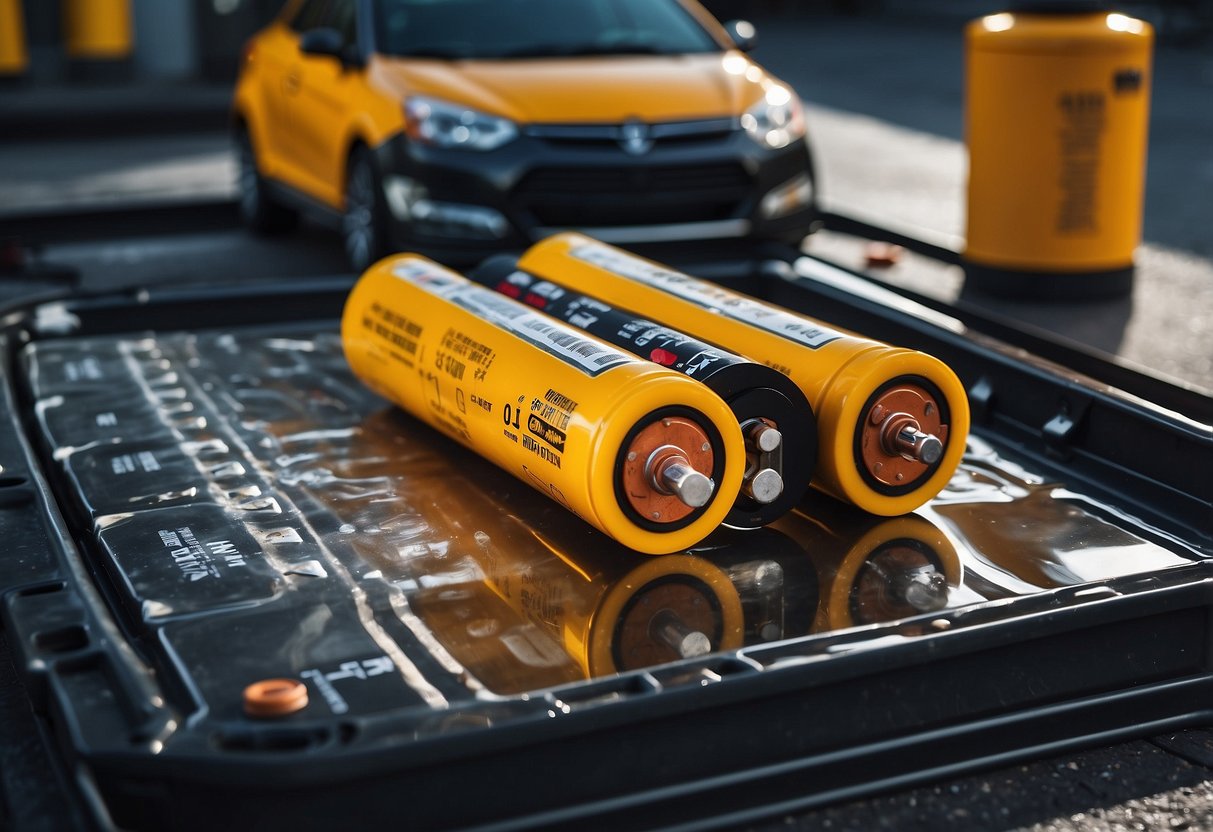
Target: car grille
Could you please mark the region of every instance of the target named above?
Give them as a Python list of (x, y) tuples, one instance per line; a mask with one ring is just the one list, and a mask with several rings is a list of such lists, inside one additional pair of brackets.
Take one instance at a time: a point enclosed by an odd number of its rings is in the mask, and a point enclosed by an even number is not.
[[(619, 147), (624, 137), (624, 125), (612, 123), (607, 124), (587, 123), (561, 124), (557, 123), (545, 124), (541, 123), (524, 126), (522, 131), (528, 136), (555, 145), (569, 145), (582, 147), (597, 146)], [(648, 136), (653, 142), (664, 147), (677, 143), (682, 145), (707, 142), (716, 142), (741, 129), (738, 118), (718, 118), (683, 122), (666, 122), (646, 125)]]
[(516, 204), (531, 212), (541, 225), (557, 227), (612, 226), (711, 221), (735, 216), (750, 187), (749, 177), (738, 163), (694, 166), (647, 166), (572, 168), (545, 168), (534, 170), (521, 181), (514, 193)]

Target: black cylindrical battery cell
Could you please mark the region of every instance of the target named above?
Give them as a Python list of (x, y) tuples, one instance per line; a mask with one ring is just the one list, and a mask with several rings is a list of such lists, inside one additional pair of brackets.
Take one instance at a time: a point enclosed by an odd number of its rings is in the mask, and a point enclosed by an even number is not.
[(749, 360), (718, 347), (518, 268), (516, 258), (503, 255), (488, 259), (467, 276), (474, 281), (524, 303), (629, 352), (679, 372), (704, 384), (726, 402), (740, 423), (746, 446), (746, 468), (742, 489), (724, 523), (739, 528), (756, 528), (774, 521), (796, 505), (806, 493), (817, 459), (817, 424), (811, 405), (798, 386), (778, 370)]

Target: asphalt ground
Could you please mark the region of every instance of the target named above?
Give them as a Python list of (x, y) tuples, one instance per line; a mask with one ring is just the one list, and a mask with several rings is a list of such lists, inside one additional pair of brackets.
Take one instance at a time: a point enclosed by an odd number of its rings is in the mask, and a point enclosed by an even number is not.
[[(223, 90), (187, 88), (125, 91), (27, 90), (0, 93), (0, 238), (16, 226), (37, 245), (29, 269), (0, 278), (0, 299), (76, 289), (94, 291), (137, 285), (235, 282), (344, 271), (336, 236), (310, 225), (290, 237), (266, 240), (250, 237), (231, 222), (235, 167), (221, 123)], [(964, 151), (961, 142), (961, 17), (945, 14), (924, 18), (894, 11), (883, 17), (852, 18), (796, 13), (758, 21), (761, 41), (755, 57), (806, 98), (827, 208), (956, 247), (963, 232)], [(958, 268), (909, 254), (890, 269), (869, 270), (874, 278), (952, 303), (973, 304), (1106, 353), (1145, 371), (1213, 391), (1213, 198), (1213, 47), (1203, 42), (1161, 45), (1157, 62), (1145, 228), (1137, 288), (1131, 299), (1081, 303), (1001, 301), (967, 292)], [(994, 830), (1213, 829), (1213, 732), (1196, 729), (1023, 763), (788, 816), (750, 827), (754, 829), (989, 829)], [(825, 232), (809, 240), (808, 251), (865, 269), (865, 241)], [(164, 113), (176, 108), (176, 130), (165, 129)], [(67, 235), (26, 233), (30, 229), (71, 230)], [(94, 129), (80, 115), (94, 113)]]

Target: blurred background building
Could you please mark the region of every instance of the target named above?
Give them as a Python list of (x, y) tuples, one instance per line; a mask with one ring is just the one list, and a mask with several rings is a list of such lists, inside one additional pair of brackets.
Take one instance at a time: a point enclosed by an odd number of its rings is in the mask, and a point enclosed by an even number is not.
[[(246, 38), (274, 16), (285, 0), (66, 0), (57, 3), (46, 0), (0, 0), (0, 26), (24, 24), (27, 59), (25, 68), (7, 72), (36, 84), (97, 80), (179, 81), (184, 80), (226, 81), (234, 78), (240, 51)], [(4, 5), (18, 5), (17, 13), (4, 14)]]

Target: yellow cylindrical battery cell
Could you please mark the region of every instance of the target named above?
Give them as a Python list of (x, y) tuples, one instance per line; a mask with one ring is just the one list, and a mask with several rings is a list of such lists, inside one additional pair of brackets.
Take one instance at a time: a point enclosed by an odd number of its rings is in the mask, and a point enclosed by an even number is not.
[(964, 257), (968, 284), (985, 291), (1006, 295), (1085, 296), (1122, 294), (1132, 289), (1134, 254), (1141, 236), (1148, 125), (1153, 31), (1148, 23), (1121, 14), (1098, 11), (1096, 2), (1022, 3), (1023, 10), (992, 15), (971, 22), (966, 29), (967, 79), (965, 129), (969, 153), (967, 239)]
[[(783, 536), (761, 528), (744, 534), (724, 528), (696, 547), (655, 558), (642, 555), (591, 529), (551, 501), (525, 499), (530, 492), (504, 471), (439, 437), (426, 438), (408, 430), (409, 418), (398, 410), (384, 410), (363, 421), (347, 447), (347, 475), (359, 478), (386, 473), (402, 481), (395, 494), (412, 510), (409, 555), (374, 534), (353, 542), (362, 557), (389, 580), (413, 579), (408, 603), (449, 650), (496, 692), (516, 692), (742, 648), (748, 628), (745, 613), (775, 595), (791, 604), (800, 588), (805, 561), (802, 551)], [(772, 570), (787, 580), (773, 581)]]
[(405, 255), (383, 260), (362, 276), (348, 297), (342, 319), (342, 342), (352, 371), (372, 389), (498, 465), (627, 546), (647, 554), (664, 554), (695, 545), (721, 523), (739, 493), (745, 462), (744, 440), (732, 412), (714, 393), (681, 374), (641, 360), (417, 256)]
[(817, 569), (821, 588), (821, 601), (814, 630), (821, 632), (888, 621), (945, 609), (950, 590), (960, 585), (963, 571), (956, 549), (945, 534), (930, 521), (916, 514), (880, 519), (810, 500), (773, 526), (801, 545)]
[(938, 493), (948, 481), (962, 457), (969, 426), (969, 411), (965, 391), (953, 372), (938, 359), (916, 351), (894, 347), (827, 326), (791, 312), (674, 271), (578, 234), (564, 232), (533, 245), (518, 262), (523, 270), (615, 304), (642, 311), (658, 321), (784, 372), (802, 389), (818, 418), (818, 457), (813, 485), (871, 513), (889, 516), (910, 512)]
[(21, 0), (0, 0), (0, 76), (24, 74), (28, 65), (28, 54), (26, 42), (25, 25), (22, 9)]
[(133, 51), (133, 26), (130, 0), (63, 0), (63, 21), (65, 46), (68, 57), (77, 60), (119, 60), (129, 58)]

